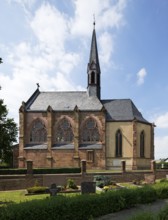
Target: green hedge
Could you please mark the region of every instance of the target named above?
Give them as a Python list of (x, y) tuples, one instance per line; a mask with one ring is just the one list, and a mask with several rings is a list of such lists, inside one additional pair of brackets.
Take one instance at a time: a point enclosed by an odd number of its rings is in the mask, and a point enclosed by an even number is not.
[(152, 187), (156, 192), (158, 200), (159, 199), (164, 199), (168, 198), (168, 182), (159, 182), (161, 183), (157, 183), (152, 186)]
[(156, 163), (156, 169), (168, 169), (168, 162), (163, 162), (165, 161), (158, 163)]
[(123, 209), (132, 207), (138, 203), (152, 202), (156, 200), (157, 196), (155, 190), (151, 187), (145, 187), (138, 189), (124, 189), (98, 194), (83, 195), (79, 195), (74, 197), (66, 197), (62, 196), (50, 197), (46, 199), (37, 201), (35, 200), (30, 202), (26, 202), (18, 204), (12, 204), (7, 207), (0, 208), (0, 219), (7, 220), (15, 220), (13, 219), (22, 220), (44, 220), (48, 219), (63, 220), (73, 219), (78, 220), (84, 220), (91, 219), (114, 212), (119, 211)]
[[(70, 173), (79, 173), (81, 172), (81, 168), (46, 168), (48, 169), (44, 168), (39, 168), (37, 169), (33, 169), (33, 174), (53, 174)], [(27, 173), (27, 169), (0, 169), (0, 175), (10, 175), (25, 174)]]

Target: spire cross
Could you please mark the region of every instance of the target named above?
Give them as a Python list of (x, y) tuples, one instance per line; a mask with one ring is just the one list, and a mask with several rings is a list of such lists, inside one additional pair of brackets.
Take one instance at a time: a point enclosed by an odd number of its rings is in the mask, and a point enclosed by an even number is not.
[(40, 87), (39, 83), (36, 83), (38, 89)]
[(95, 14), (93, 14), (93, 20), (94, 30), (95, 28), (95, 23), (96, 25), (95, 18)]

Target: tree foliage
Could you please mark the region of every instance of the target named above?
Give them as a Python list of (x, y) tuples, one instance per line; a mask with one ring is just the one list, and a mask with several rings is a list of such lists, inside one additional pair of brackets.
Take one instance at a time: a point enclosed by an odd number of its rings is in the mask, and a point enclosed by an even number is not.
[(3, 63), (2, 60), (1, 56), (0, 59), (0, 64)]
[(0, 99), (0, 158), (3, 162), (8, 163), (10, 163), (12, 154), (12, 146), (14, 142), (16, 142), (17, 139), (16, 138), (18, 133), (18, 129), (16, 124), (13, 119), (7, 117), (8, 113), (8, 112), (7, 108), (2, 99)]

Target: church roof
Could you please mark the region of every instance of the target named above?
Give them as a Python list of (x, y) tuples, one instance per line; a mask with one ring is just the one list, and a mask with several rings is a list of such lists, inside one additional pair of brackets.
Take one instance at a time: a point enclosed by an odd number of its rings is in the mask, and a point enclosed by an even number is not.
[(87, 92), (78, 91), (68, 92), (57, 92), (59, 91), (53, 92), (41, 92), (38, 89), (26, 103), (26, 107), (25, 105), (27, 111), (46, 111), (49, 105), (50, 106), (51, 106), (53, 110), (58, 111), (71, 111), (75, 109), (76, 106), (79, 110), (88, 111), (100, 111), (103, 107), (103, 106), (100, 101), (96, 96), (89, 96)]
[(72, 111), (77, 107), (79, 110), (84, 111), (101, 111), (104, 105), (104, 108), (106, 112), (106, 121), (131, 121), (135, 119), (138, 121), (145, 123), (149, 123), (148, 121), (144, 119), (142, 115), (138, 110), (132, 101), (133, 100), (127, 99), (121, 99), (101, 100), (101, 101), (96, 97), (98, 96), (89, 96), (87, 92), (85, 91), (74, 91), (66, 92), (62, 91), (50, 92), (41, 92), (37, 89), (25, 104), (25, 107), (26, 111), (46, 111), (49, 105), (55, 111)]
[(135, 119), (138, 121), (145, 123), (149, 123), (148, 121), (144, 119), (142, 115), (138, 110), (132, 101), (133, 100), (127, 99), (114, 99), (110, 100), (103, 100), (101, 101), (106, 110), (106, 120), (109, 121), (131, 121)]

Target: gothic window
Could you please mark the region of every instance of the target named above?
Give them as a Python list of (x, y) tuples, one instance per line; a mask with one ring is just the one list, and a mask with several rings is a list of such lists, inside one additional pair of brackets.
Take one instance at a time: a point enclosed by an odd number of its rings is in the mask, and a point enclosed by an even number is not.
[(59, 143), (69, 143), (73, 142), (73, 134), (72, 127), (68, 119), (65, 118), (61, 120), (58, 125), (56, 131), (56, 142)]
[(91, 84), (95, 84), (95, 73), (93, 72), (91, 72)]
[(41, 120), (35, 120), (33, 123), (30, 134), (30, 142), (37, 143), (43, 143), (47, 141), (47, 133), (45, 125), (43, 124)]
[(144, 157), (144, 149), (145, 145), (144, 147), (145, 143), (145, 137), (144, 132), (143, 130), (140, 134), (140, 157)]
[(120, 130), (119, 129), (116, 133), (116, 157), (122, 157), (122, 134)]
[(100, 140), (100, 136), (96, 121), (93, 119), (88, 119), (85, 123), (83, 127), (82, 137), (82, 141), (85, 142), (93, 142), (93, 143), (101, 141)]

